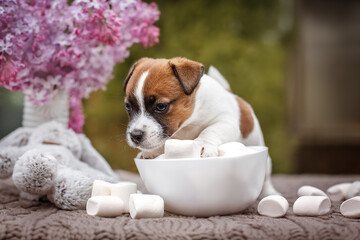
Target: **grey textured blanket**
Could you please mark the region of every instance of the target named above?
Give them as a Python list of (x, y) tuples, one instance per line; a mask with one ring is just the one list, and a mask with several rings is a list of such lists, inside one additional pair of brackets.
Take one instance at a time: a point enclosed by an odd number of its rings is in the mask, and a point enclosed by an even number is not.
[[(257, 215), (255, 204), (240, 214), (225, 216), (217, 216), (206, 218), (187, 217), (166, 213), (164, 218), (132, 220), (127, 214), (114, 218), (104, 218), (88, 216), (84, 210), (70, 211), (60, 210), (47, 202), (33, 202), (19, 199), (18, 192), (9, 180), (0, 180), (0, 239), (279, 239), (360, 239), (360, 219), (351, 219), (343, 217), (339, 212), (339, 203), (333, 203), (331, 214), (319, 217), (299, 217), (294, 215), (292, 211), (292, 205), (296, 198), (296, 191), (302, 185), (307, 184), (318, 187), (323, 190), (336, 183), (359, 180), (360, 176), (288, 175), (273, 176), (273, 183), (282, 194), (289, 200), (290, 208), (285, 218), (276, 219)], [(123, 171), (118, 171), (122, 179), (137, 182), (140, 190), (145, 190), (143, 185), (138, 175)]]

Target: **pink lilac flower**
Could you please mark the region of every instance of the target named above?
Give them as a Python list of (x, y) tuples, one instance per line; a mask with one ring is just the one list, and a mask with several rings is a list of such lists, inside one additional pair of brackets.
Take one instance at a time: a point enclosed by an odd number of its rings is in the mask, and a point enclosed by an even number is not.
[(67, 89), (70, 93), (70, 107), (71, 113), (69, 126), (80, 133), (84, 122), (81, 99), (88, 97), (91, 92), (100, 89), (104, 89), (109, 80), (113, 78), (112, 71), (116, 63), (124, 60), (130, 54), (128, 49), (135, 43), (141, 43), (146, 47), (152, 46), (159, 41), (159, 28), (153, 25), (159, 18), (160, 13), (155, 3), (148, 4), (138, 0), (17, 0), (0, 0), (0, 86), (13, 91), (22, 91), (34, 104), (42, 104), (51, 100), (54, 95), (61, 89)]
[(82, 128), (85, 122), (85, 118), (83, 112), (83, 108), (81, 100), (77, 97), (75, 97), (79, 95), (75, 92), (79, 90), (77, 90), (73, 89), (70, 95), (69, 104), (70, 108), (72, 109), (72, 113), (70, 116), (69, 123), (69, 127), (73, 129), (74, 131), (79, 133), (82, 132)]

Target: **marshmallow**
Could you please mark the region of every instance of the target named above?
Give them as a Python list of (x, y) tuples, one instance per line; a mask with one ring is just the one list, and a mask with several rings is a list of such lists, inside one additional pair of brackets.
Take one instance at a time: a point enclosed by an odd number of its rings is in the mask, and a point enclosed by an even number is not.
[(323, 191), (317, 188), (312, 186), (307, 186), (307, 185), (299, 188), (297, 193), (299, 197), (304, 196), (323, 196), (328, 197)]
[(218, 148), (219, 156), (232, 156), (247, 155), (247, 154), (255, 152), (253, 149), (248, 148), (243, 144), (239, 142), (230, 142), (220, 145)]
[(346, 199), (348, 199), (352, 198), (356, 196), (360, 196), (360, 181), (356, 181), (352, 183), (349, 187), (346, 195)]
[(92, 190), (91, 197), (98, 196), (104, 196), (111, 195), (110, 190), (110, 185), (113, 185), (110, 183), (106, 182), (102, 180), (94, 180)]
[(293, 211), (295, 215), (310, 216), (314, 216), (323, 215), (327, 214), (330, 210), (331, 206), (331, 203), (328, 197), (322, 196), (300, 196), (294, 203), (293, 207)]
[(130, 197), (129, 203), (130, 215), (133, 219), (146, 218), (152, 218), (163, 217), (164, 213), (164, 201), (161, 197), (157, 195), (135, 194), (131, 194)]
[(356, 196), (345, 201), (341, 204), (340, 209), (341, 214), (345, 216), (345, 217), (356, 218), (360, 218), (360, 196)]
[(279, 195), (271, 195), (262, 199), (259, 203), (257, 209), (258, 213), (261, 215), (272, 217), (281, 217), (285, 215), (289, 207), (288, 201), (283, 197)]
[(329, 197), (332, 201), (341, 201), (345, 199), (346, 195), (351, 184), (352, 183), (341, 183), (332, 186), (328, 188), (326, 192)]
[(87, 202), (86, 209), (88, 215), (106, 217), (113, 217), (121, 215), (124, 211), (124, 204), (122, 200), (120, 198), (112, 196), (95, 196), (90, 198)]
[(201, 147), (195, 141), (191, 140), (170, 139), (165, 142), (164, 157), (166, 159), (190, 158), (200, 158), (201, 154)]
[(136, 183), (130, 182), (121, 182), (114, 184), (110, 184), (110, 188), (111, 196), (115, 196), (120, 198), (123, 201), (124, 205), (124, 210), (125, 212), (129, 212), (129, 200), (130, 194), (138, 192), (137, 191), (137, 187)]

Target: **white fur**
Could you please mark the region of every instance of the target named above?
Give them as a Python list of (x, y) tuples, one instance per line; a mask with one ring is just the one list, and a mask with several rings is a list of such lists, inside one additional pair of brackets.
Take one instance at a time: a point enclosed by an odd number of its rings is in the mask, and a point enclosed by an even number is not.
[(195, 106), (192, 115), (188, 118), (174, 135), (173, 138), (186, 139), (195, 139), (198, 143), (204, 147), (203, 156), (217, 156), (217, 148), (220, 144), (228, 142), (238, 141), (241, 136), (239, 127), (240, 113), (238, 105), (234, 96), (224, 89), (218, 82), (206, 75), (201, 78), (199, 89), (196, 93)]
[(230, 90), (231, 89), (229, 84), (227, 80), (225, 78), (214, 66), (210, 66), (208, 70), (208, 75), (219, 82), (226, 90)]
[(138, 82), (137, 87), (135, 91), (135, 96), (140, 106), (141, 114), (143, 115), (145, 112), (145, 106), (143, 94), (143, 90), (145, 83), (145, 81), (148, 75), (149, 71), (146, 71), (142, 73)]

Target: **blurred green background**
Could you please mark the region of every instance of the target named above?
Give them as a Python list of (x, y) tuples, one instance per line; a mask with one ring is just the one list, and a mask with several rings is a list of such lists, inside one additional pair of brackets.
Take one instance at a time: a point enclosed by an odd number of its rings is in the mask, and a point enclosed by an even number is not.
[(113, 168), (137, 171), (133, 159), (138, 151), (129, 147), (126, 142), (125, 133), (128, 119), (123, 105), (123, 82), (131, 65), (140, 57), (169, 58), (181, 56), (201, 62), (205, 65), (206, 69), (211, 65), (215, 66), (229, 81), (233, 92), (241, 96), (251, 104), (255, 111), (262, 127), (266, 143), (273, 160), (273, 173), (293, 173), (293, 165), (290, 158), (293, 147), (287, 131), (287, 104), (285, 91), (289, 50), (291, 46), (293, 33), (293, 1), (243, 0), (212, 1), (208, 0), (156, 0), (161, 13), (160, 20), (155, 24), (160, 27), (160, 42), (152, 48), (145, 49), (139, 45), (133, 46), (130, 51), (130, 56), (125, 62), (118, 64), (114, 71), (114, 78), (108, 85), (106, 91), (99, 91), (91, 94), (90, 98), (84, 102), (85, 106), (86, 122), (84, 130), (100, 153), (106, 158)]

